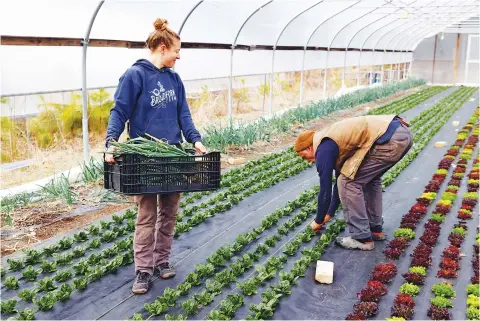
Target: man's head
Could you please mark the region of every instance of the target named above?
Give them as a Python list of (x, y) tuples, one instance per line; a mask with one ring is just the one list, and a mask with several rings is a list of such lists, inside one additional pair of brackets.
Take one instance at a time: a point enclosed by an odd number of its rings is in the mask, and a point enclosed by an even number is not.
[(310, 162), (314, 162), (315, 160), (315, 155), (313, 145), (313, 137), (315, 133), (315, 132), (311, 130), (307, 130), (303, 132), (298, 136), (294, 146), (294, 150), (303, 158)]

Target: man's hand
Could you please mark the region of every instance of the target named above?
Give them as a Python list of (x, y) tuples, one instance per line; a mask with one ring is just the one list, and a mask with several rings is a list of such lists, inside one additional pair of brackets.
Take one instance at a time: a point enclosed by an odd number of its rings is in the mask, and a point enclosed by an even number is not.
[(194, 145), (195, 149), (199, 152), (203, 154), (206, 154), (207, 153), (207, 149), (206, 148), (203, 144), (202, 142), (196, 142)]
[(314, 218), (311, 224), (311, 227), (314, 231), (316, 233), (323, 227), (331, 220), (331, 216), (328, 214), (326, 214), (326, 215), (323, 222), (320, 224), (317, 223)]
[(311, 223), (311, 227), (316, 234), (323, 226), (323, 224), (318, 224), (314, 219)]
[(330, 214), (326, 214), (326, 216), (325, 216), (323, 224), (325, 225), (327, 223), (331, 220), (331, 216)]

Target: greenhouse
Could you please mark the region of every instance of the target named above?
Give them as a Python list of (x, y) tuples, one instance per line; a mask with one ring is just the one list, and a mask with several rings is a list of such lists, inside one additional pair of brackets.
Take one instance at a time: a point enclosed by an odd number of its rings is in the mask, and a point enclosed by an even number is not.
[(1, 319), (15, 320), (480, 320), (479, 246), (480, 242), (479, 201), (480, 45), (480, 3), (475, 0), (275, 0), (28, 1), (20, 0), (2, 2), (0, 81), (1, 113), (1, 173), (0, 202)]

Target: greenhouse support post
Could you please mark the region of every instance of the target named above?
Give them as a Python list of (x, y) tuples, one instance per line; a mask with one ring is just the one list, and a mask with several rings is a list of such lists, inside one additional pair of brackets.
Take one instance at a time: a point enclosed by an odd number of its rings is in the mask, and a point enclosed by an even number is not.
[(460, 33), (457, 33), (456, 42), (456, 46), (454, 60), (454, 67), (453, 84), (455, 85), (457, 81), (458, 69), (459, 54), (460, 42)]
[(272, 116), (273, 112), (273, 95), (274, 77), (273, 71), (274, 69), (274, 60), (276, 48), (276, 46), (273, 46), (272, 54), (271, 69), (269, 85), (269, 115)]
[[(388, 13), (381, 17), (367, 24), (361, 28), (357, 30), (354, 34), (350, 39), (345, 49), (344, 62), (344, 66), (342, 76), (342, 84), (344, 84), (346, 69), (347, 60), (348, 48), (349, 48), (351, 43), (356, 36), (362, 31), (366, 28), (375, 23), (387, 17), (392, 13)], [(359, 61), (357, 73), (357, 87), (360, 86), (360, 78), (361, 62), (359, 58)], [(397, 10), (393, 12), (394, 13), (402, 9), (397, 9)], [(377, 9), (375, 9), (370, 12), (376, 11)], [(380, 8), (384, 6), (385, 4), (384, 5), (379, 7), (378, 9)], [(359, 55), (360, 56), (361, 54), (361, 50)], [(353, 22), (356, 20), (352, 21)]]
[[(380, 81), (381, 85), (383, 85), (384, 79), (384, 74), (385, 70), (384, 65), (385, 47), (383, 53), (381, 60), (381, 70)], [(393, 29), (388, 31), (385, 33), (380, 37), (379, 38), (374, 45), (373, 48), (374, 52), (376, 50), (377, 46), (383, 38), (391, 32), (396, 29), (398, 30), (398, 28), (393, 28)], [(413, 21), (409, 21), (405, 23), (404, 22), (403, 26), (411, 22)], [(374, 58), (374, 55), (373, 56)]]
[[(351, 43), (358, 33), (362, 31), (366, 28), (375, 23), (387, 17), (392, 14), (392, 13), (389, 13), (384, 16), (366, 25), (358, 30), (351, 38), (346, 47), (345, 51), (344, 64), (344, 68), (343, 72), (345, 75), (345, 71), (347, 58), (348, 49)], [(360, 86), (360, 78), (361, 62), (361, 58), (363, 47), (364, 43), (365, 45), (366, 39), (360, 49), (358, 64), (357, 81), (357, 87)], [(399, 9), (393, 12), (393, 13), (397, 12), (402, 9)], [(377, 28), (374, 32), (378, 30)], [(368, 39), (370, 36), (366, 38)], [(414, 1), (415, 2), (419, 0)], [(371, 64), (370, 67), (372, 66)]]
[(197, 2), (191, 9), (182, 22), (178, 32), (179, 37), (180, 36), (187, 21), (193, 13), (199, 6), (201, 4), (205, 1), (203, 0), (201, 0)]
[[(384, 60), (386, 51), (391, 42), (404, 31), (400, 31), (390, 38), (388, 42), (386, 44), (384, 48), (384, 56), (382, 56), (382, 69), (384, 65)], [(388, 69), (389, 74), (387, 82), (390, 83), (393, 78), (395, 77), (395, 73), (393, 68), (393, 64), (391, 64), (389, 70)], [(412, 34), (411, 33), (407, 33), (399, 39), (392, 48), (394, 48), (395, 49), (399, 42), (400, 42), (407, 37), (408, 37)], [(377, 42), (378, 45), (378, 43), (383, 37), (389, 33), (388, 31), (387, 33), (380, 38)], [(384, 74), (382, 70), (382, 78), (381, 82), (383, 85), (383, 82)], [(423, 24), (421, 28), (425, 28)], [(416, 28), (415, 31), (417, 30)]]
[[(230, 126), (232, 126), (233, 116), (233, 57), (236, 44), (239, 36), (242, 30), (246, 24), (256, 13), (269, 4), (273, 2), (273, 0), (269, 0), (259, 7), (257, 8), (246, 18), (237, 32), (234, 40), (231, 46), (230, 59), (230, 75), (229, 79), (228, 98), (228, 121)], [(272, 89), (270, 87), (270, 92)]]
[(306, 50), (303, 50), (302, 67), (300, 77), (300, 91), (299, 104), (301, 107), (303, 100), (304, 88), (304, 82), (305, 64), (305, 58)]
[[(185, 17), (182, 22), (178, 31), (178, 35), (180, 36), (187, 21), (195, 10), (197, 9), (199, 5), (203, 3), (204, 0), (200, 0), (191, 8), (189, 12)], [(173, 70), (175, 70), (175, 64), (172, 69)]]
[[(384, 74), (385, 72), (384, 62), (386, 53), (387, 46), (390, 42), (393, 39), (399, 34), (402, 32), (407, 30), (408, 28), (405, 30), (401, 31), (394, 36), (388, 41), (386, 46), (384, 48), (383, 54), (381, 60), (381, 68), (380, 83), (383, 85), (385, 78)], [(386, 36), (391, 32), (395, 30), (398, 31), (398, 28), (392, 28), (394, 29), (388, 31), (385, 33), (378, 39), (373, 47), (373, 50), (375, 50), (382, 39)], [(412, 22), (413, 21), (408, 21), (402, 25), (402, 27)], [(389, 76), (390, 74), (390, 68), (389, 70)]]
[[(273, 114), (273, 86), (274, 66), (275, 54), (276, 48), (280, 39), (284, 32), (293, 21), (301, 15), (316, 6), (323, 2), (325, 0), (321, 0), (303, 10), (297, 14), (286, 23), (277, 36), (276, 39), (275, 43), (273, 47), (272, 58), (271, 75), (270, 79), (269, 104), (269, 115), (272, 116)], [(302, 72), (304, 68), (304, 67), (303, 63), (302, 66)], [(301, 82), (302, 84), (302, 79)]]
[[(400, 47), (405, 48), (415, 48), (422, 41), (425, 36), (433, 32), (438, 33), (439, 29), (440, 28), (450, 24), (454, 23), (470, 16), (470, 11), (466, 10), (468, 11), (457, 12), (455, 17), (451, 18), (441, 21), (435, 21), (427, 26), (421, 23), (419, 24), (418, 28), (413, 28), (411, 32), (406, 34), (398, 41), (397, 40), (396, 47), (400, 42), (404, 41)], [(448, 13), (446, 11), (439, 13)]]
[[(363, 49), (366, 43), (373, 35), (374, 34), (380, 30), (383, 30), (384, 27), (397, 21), (401, 19), (399, 18), (398, 18), (391, 22), (386, 21), (388, 22), (386, 24), (381, 26), (368, 35), (369, 36), (365, 39), (360, 48), (360, 51), (358, 65), (360, 69), (361, 63), (361, 59), (363, 51)], [(370, 86), (373, 82), (373, 66), (375, 66), (371, 64), (370, 67), (370, 71), (369, 84)], [(374, 62), (375, 55), (375, 51), (373, 50), (372, 50), (372, 62)]]
[(411, 47), (416, 48), (420, 42), (424, 39), (424, 37), (433, 32), (435, 32), (436, 35), (440, 29), (439, 28), (444, 26), (444, 25), (454, 23), (465, 18), (465, 16), (458, 16), (452, 20), (444, 21), (443, 25), (437, 24), (431, 25), (429, 28), (422, 25), (417, 29), (413, 31), (413, 33), (419, 31), (421, 31), (419, 33), (414, 36), (411, 36), (406, 38), (404, 44), (403, 42), (403, 47)]
[[(349, 9), (359, 3), (361, 1), (358, 1), (345, 8), (333, 15), (326, 19), (317, 26), (310, 35), (305, 45), (304, 50), (306, 50), (311, 39), (319, 28), (325, 23), (329, 21), (331, 19), (335, 17)], [(326, 95), (327, 80), (328, 62), (328, 54), (330, 50), (330, 46), (327, 49), (327, 56), (325, 62), (325, 67), (323, 71), (324, 73), (324, 80), (323, 93), (322, 95), (324, 99)]]
[[(32, 145), (30, 138), (30, 134), (29, 123), (28, 119), (27, 110), (26, 98), (25, 96), (24, 103), (24, 107), (25, 121), (26, 135), (27, 147), (29, 152), (31, 151)], [(15, 103), (15, 98), (14, 100), (14, 105)]]
[[(378, 39), (373, 48), (375, 50), (377, 46), (383, 38), (393, 32), (394, 34), (387, 42), (384, 48), (384, 54), (382, 57), (382, 63), (381, 82), (383, 85), (384, 79), (384, 61), (385, 51), (390, 43), (392, 41), (398, 36), (405, 32), (407, 33), (398, 40), (396, 44), (400, 43), (399, 42), (412, 34), (411, 32), (406, 32), (414, 27), (413, 32), (417, 31), (416, 26), (420, 25), (421, 30), (425, 30), (425, 24), (421, 21), (412, 20), (408, 20), (399, 27), (395, 27), (385, 33)], [(427, 4), (435, 3), (434, 1), (431, 2)], [(389, 74), (390, 74), (391, 69), (390, 67)], [(442, 13), (444, 12), (439, 12)], [(389, 79), (390, 81), (390, 76)]]
[(411, 77), (412, 76), (412, 72), (413, 58), (413, 53), (412, 51), (412, 56), (409, 64), (408, 77)]
[[(310, 41), (313, 36), (320, 27), (325, 23), (339, 14), (350, 8), (359, 2), (360, 1), (358, 1), (353, 4), (345, 8), (339, 12), (329, 17), (320, 23), (312, 32), (309, 36), (304, 46), (302, 62), (302, 66), (305, 66), (306, 51), (308, 47)], [(303, 85), (304, 71), (304, 67), (302, 67), (301, 76), (301, 89), (300, 104), (302, 104), (303, 92)], [(323, 97), (325, 97), (325, 93), (326, 73), (326, 69), (323, 70), (325, 76), (324, 81), (324, 86)]]
[[(383, 85), (384, 81), (384, 71), (385, 73), (384, 68), (385, 70), (383, 62), (384, 60), (382, 55), (381, 73), (380, 82), (381, 85)], [(385, 55), (385, 52), (382, 54)]]
[[(335, 35), (331, 41), (328, 47), (327, 54), (327, 58), (330, 52), (330, 48), (337, 37), (343, 30), (353, 23), (361, 19), (382, 7), (386, 5), (388, 3), (386, 3), (381, 6), (373, 9), (362, 15), (351, 21), (342, 27)], [(342, 85), (341, 85), (343, 89), (345, 86), (345, 80), (346, 60), (346, 56), (347, 52), (346, 50), (344, 57), (344, 63), (342, 77), (341, 81)], [(347, 48), (348, 50), (348, 45)]]
[[(465, 11), (455, 12), (455, 16), (447, 18), (434, 21), (434, 23), (429, 25), (429, 27), (425, 27), (425, 25), (420, 25), (420, 33), (413, 37), (408, 37), (405, 42), (403, 46), (407, 46), (407, 44), (412, 44), (417, 42), (417, 40), (421, 40), (417, 43), (420, 43), (423, 38), (434, 30), (436, 34), (441, 30), (438, 28), (442, 28), (450, 24), (458, 22), (471, 16), (471, 10), (467, 10)], [(470, 4), (474, 5), (478, 1), (474, 0), (464, 3), (466, 4)], [(439, 13), (448, 13), (448, 8), (447, 10)], [(456, 1), (450, 1), (453, 5)], [(418, 44), (414, 46), (415, 48)], [(437, 6), (440, 7), (442, 6)]]
[[(368, 85), (371, 86), (377, 78), (376, 76), (378, 69), (378, 65), (376, 64), (372, 64), (374, 65), (370, 65), (369, 73), (370, 73), (368, 81)], [(374, 60), (371, 61), (374, 62)]]
[(439, 34), (435, 35), (434, 47), (433, 52), (432, 70), (431, 77), (431, 81), (433, 85), (434, 82), (434, 77), (435, 67), (436, 57), (437, 45), (438, 39), (438, 35)]
[(98, 4), (90, 20), (86, 33), (85, 37), (82, 43), (82, 107), (82, 126), (83, 146), (84, 160), (87, 164), (89, 160), (89, 149), (88, 116), (88, 102), (87, 79), (87, 74), (86, 70), (87, 66), (86, 58), (89, 39), (92, 27), (96, 17), (100, 9), (104, 2), (104, 0), (101, 0)]
[(467, 48), (466, 58), (465, 63), (464, 82), (464, 83), (468, 83), (469, 65), (471, 63), (479, 63), (479, 60), (472, 60), (470, 59), (471, 53), (471, 46), (472, 40), (473, 38), (477, 38), (480, 36), (476, 35), (468, 35)]

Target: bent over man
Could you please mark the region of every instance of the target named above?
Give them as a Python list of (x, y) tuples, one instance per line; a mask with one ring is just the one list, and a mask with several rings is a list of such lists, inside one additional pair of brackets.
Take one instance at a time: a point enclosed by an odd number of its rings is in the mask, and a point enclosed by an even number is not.
[[(323, 129), (316, 132), (308, 130), (298, 136), (294, 148), (299, 155), (309, 161), (315, 162), (320, 179), (320, 191), (318, 197), (318, 204), (317, 215), (311, 225), (316, 232), (334, 215), (341, 201), (350, 236), (337, 238), (336, 243), (345, 248), (365, 250), (371, 250), (375, 248), (373, 241), (385, 240), (385, 236), (382, 230), (382, 187), (381, 176), (407, 153), (413, 143), (413, 136), (406, 122), (396, 115), (381, 115), (379, 116), (363, 116), (346, 119), (332, 124)], [(332, 190), (332, 179), (333, 171), (335, 171), (335, 183)]]

